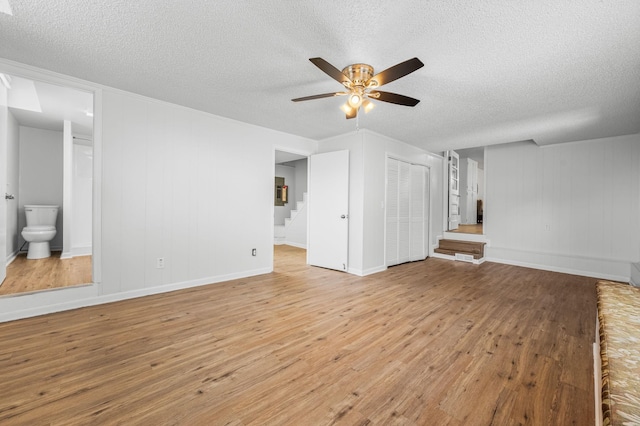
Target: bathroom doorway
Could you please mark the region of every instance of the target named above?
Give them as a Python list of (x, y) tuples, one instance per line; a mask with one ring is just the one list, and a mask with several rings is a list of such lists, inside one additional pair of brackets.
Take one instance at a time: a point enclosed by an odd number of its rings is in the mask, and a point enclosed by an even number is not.
[[(54, 78), (52, 82), (0, 68), (1, 83), (4, 97), (3, 113), (6, 117), (7, 126), (1, 130), (6, 142), (2, 148), (6, 163), (6, 186), (5, 193), (6, 221), (0, 224), (4, 241), (0, 241), (6, 248), (6, 277), (0, 286), (0, 297), (86, 284), (93, 283), (93, 166), (94, 92), (66, 86)], [(54, 205), (59, 207), (55, 237), (49, 242), (53, 256), (44, 259), (26, 260), (28, 244), (20, 234), (26, 223), (24, 206), (29, 204)]]

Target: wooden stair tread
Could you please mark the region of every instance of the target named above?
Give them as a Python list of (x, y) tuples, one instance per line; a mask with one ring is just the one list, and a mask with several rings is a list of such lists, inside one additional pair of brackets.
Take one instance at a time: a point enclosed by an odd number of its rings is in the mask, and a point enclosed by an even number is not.
[(458, 240), (443, 239), (439, 241), (439, 247), (433, 250), (437, 253), (451, 255), (455, 255), (456, 253), (472, 255), (476, 259), (484, 258), (484, 250), (485, 242), (466, 241)]

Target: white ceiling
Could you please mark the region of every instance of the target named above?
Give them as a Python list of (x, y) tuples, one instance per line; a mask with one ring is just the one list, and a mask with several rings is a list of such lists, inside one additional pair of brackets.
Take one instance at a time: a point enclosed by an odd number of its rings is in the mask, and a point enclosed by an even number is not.
[[(435, 152), (450, 148), (464, 148), (531, 139), (541, 145), (640, 132), (640, 0), (423, 1), (361, 1), (203, 0), (100, 0), (88, 2), (53, 0), (9, 0), (13, 15), (0, 14), (0, 57), (251, 123), (318, 140), (355, 130), (356, 125)], [(414, 109), (380, 102), (374, 110), (356, 120), (346, 120), (339, 107), (345, 98), (328, 98), (293, 104), (292, 98), (341, 90), (341, 86), (307, 60), (318, 55), (340, 69), (349, 64), (364, 61), (379, 71), (416, 56), (426, 64), (423, 68), (383, 87), (387, 90), (422, 100)]]

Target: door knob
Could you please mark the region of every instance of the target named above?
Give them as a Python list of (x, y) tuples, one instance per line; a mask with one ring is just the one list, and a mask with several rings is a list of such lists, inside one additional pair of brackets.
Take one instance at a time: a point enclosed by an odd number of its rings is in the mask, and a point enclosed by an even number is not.
[(10, 200), (10, 199), (14, 199), (15, 198), (14, 195), (5, 193), (5, 199)]
[(344, 214), (340, 216), (342, 220), (343, 219), (348, 218), (348, 215), (344, 215)]

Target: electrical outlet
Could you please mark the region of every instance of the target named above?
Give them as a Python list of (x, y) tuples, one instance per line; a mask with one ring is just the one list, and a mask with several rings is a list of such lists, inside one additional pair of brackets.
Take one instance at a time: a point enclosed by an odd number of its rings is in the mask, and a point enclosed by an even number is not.
[(157, 258), (157, 262), (156, 267), (158, 269), (163, 269), (165, 265), (165, 259), (161, 257), (159, 258)]
[(252, 250), (252, 256), (257, 256), (257, 250), (258, 249), (254, 248)]

